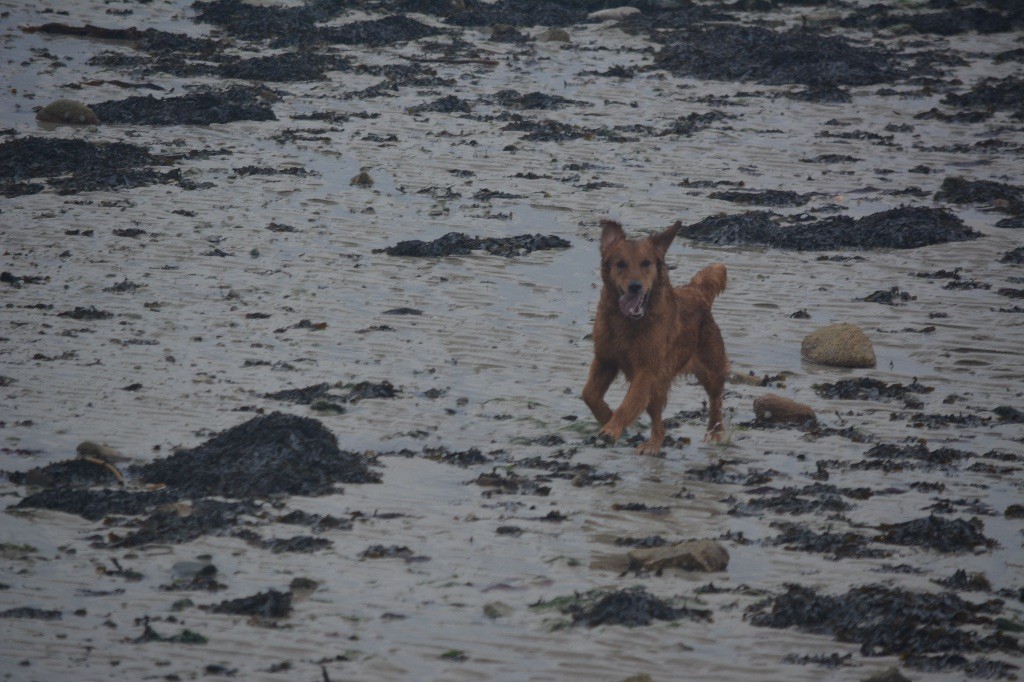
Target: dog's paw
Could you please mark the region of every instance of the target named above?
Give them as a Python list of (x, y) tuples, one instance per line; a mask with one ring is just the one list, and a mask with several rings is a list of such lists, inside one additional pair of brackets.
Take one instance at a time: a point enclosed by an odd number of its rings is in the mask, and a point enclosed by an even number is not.
[(598, 433), (598, 438), (603, 441), (609, 444), (615, 443), (621, 435), (623, 429), (614, 427), (610, 424), (606, 424)]
[(647, 441), (637, 446), (637, 454), (644, 456), (656, 456), (660, 454), (661, 450), (661, 443), (656, 444), (651, 441)]
[(723, 430), (720, 428), (719, 428), (706, 432), (704, 437), (703, 442), (710, 443), (721, 444), (722, 440), (722, 434)]

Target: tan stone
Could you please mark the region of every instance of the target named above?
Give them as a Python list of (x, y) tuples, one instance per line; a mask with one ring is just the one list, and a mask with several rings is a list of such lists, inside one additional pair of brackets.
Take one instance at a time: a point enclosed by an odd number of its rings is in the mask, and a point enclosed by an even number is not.
[(631, 6), (621, 6), (592, 12), (588, 15), (588, 19), (596, 21), (607, 21), (611, 20), (618, 21), (641, 12), (638, 8)]
[(728, 552), (722, 545), (712, 539), (686, 541), (667, 546), (652, 548), (638, 548), (629, 552), (628, 556), (633, 564), (638, 564), (648, 570), (661, 570), (665, 568), (678, 568), (685, 571), (714, 572), (725, 570), (729, 560)]
[(129, 458), (110, 446), (90, 441), (82, 441), (76, 448), (76, 452), (80, 458), (93, 458), (105, 462), (114, 464), (129, 461)]
[(536, 40), (540, 42), (554, 42), (569, 43), (572, 41), (569, 33), (563, 29), (553, 28), (541, 32), (536, 35)]
[(811, 407), (785, 397), (774, 394), (766, 394), (755, 399), (753, 405), (756, 420), (760, 422), (779, 423), (805, 423), (809, 421), (816, 421), (816, 416), (814, 411)]
[(100, 123), (99, 117), (86, 105), (71, 99), (59, 99), (45, 106), (36, 113), (36, 117), (39, 122), (55, 124), (76, 124), (95, 125)]
[(801, 355), (804, 359), (826, 365), (851, 368), (872, 367), (876, 366), (876, 357), (870, 340), (858, 326), (847, 323), (839, 323), (817, 329), (803, 339), (801, 346)]

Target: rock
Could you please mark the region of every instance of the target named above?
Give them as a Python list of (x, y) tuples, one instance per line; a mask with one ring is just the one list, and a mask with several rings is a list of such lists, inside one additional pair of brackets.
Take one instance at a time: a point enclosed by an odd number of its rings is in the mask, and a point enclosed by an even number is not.
[(816, 416), (814, 410), (808, 406), (785, 397), (774, 394), (767, 394), (754, 400), (753, 404), (755, 416), (758, 422), (778, 423), (795, 423), (802, 424), (809, 421), (816, 422)]
[(36, 113), (37, 121), (44, 123), (61, 124), (72, 124), (95, 125), (100, 124), (100, 120), (90, 107), (78, 101), (67, 99), (59, 99), (45, 106)]
[(803, 339), (801, 346), (801, 356), (807, 360), (830, 366), (853, 368), (876, 367), (876, 357), (870, 340), (858, 326), (847, 323), (839, 323), (817, 329)]
[(633, 675), (623, 680), (622, 682), (653, 682), (653, 678), (649, 674), (645, 673), (638, 673), (640, 674)]
[(113, 464), (129, 461), (130, 458), (122, 454), (115, 449), (103, 444), (90, 441), (82, 441), (76, 448), (76, 452), (80, 458), (91, 458)]
[(526, 35), (517, 30), (515, 26), (509, 24), (497, 23), (492, 26), (490, 40), (497, 42), (522, 43), (527, 41)]
[(612, 8), (591, 12), (587, 18), (591, 20), (598, 21), (621, 20), (633, 15), (641, 13), (638, 8), (630, 6), (622, 6), (620, 7)]
[(539, 42), (555, 42), (570, 43), (571, 39), (570, 35), (565, 29), (553, 28), (541, 32), (534, 38)]
[(513, 608), (510, 606), (500, 601), (488, 602), (483, 607), (483, 611), (484, 615), (492, 620), (508, 616), (513, 612)]
[(714, 572), (725, 570), (729, 560), (728, 552), (722, 545), (712, 540), (704, 539), (688, 541), (654, 548), (639, 548), (629, 551), (628, 556), (633, 564), (638, 564), (648, 570), (659, 570), (672, 567), (687, 571)]
[(739, 372), (735, 372), (729, 377), (729, 382), (735, 384), (743, 384), (751, 386), (760, 386), (762, 383), (762, 378), (755, 375), (753, 373), (745, 374)]
[(350, 180), (350, 185), (368, 188), (374, 186), (374, 181), (367, 171), (361, 171)]

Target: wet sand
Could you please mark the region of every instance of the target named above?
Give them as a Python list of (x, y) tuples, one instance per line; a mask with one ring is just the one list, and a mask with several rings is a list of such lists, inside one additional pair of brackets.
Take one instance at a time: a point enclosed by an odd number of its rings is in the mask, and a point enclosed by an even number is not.
[[(897, 655), (865, 655), (859, 643), (799, 629), (755, 626), (747, 609), (794, 583), (833, 595), (874, 583), (934, 595), (957, 570), (986, 575), (989, 592), (956, 591), (971, 603), (1002, 599), (997, 617), (1021, 625), (1022, 521), (1005, 511), (1021, 500), (1024, 427), (994, 409), (1022, 409), (1020, 265), (999, 260), (1021, 244), (1020, 230), (995, 226), (1016, 208), (1004, 200), (957, 204), (934, 197), (948, 176), (1021, 185), (1022, 120), (1003, 108), (974, 123), (917, 116), (934, 108), (956, 114), (944, 98), (1020, 72), (1020, 62), (994, 56), (1019, 48), (1023, 30), (948, 35), (835, 26), (852, 8), (831, 5), (729, 13), (725, 22), (784, 30), (804, 22), (863, 45), (895, 50), (905, 66), (916, 52), (936, 53), (937, 74), (848, 86), (848, 104), (790, 99), (806, 85), (713, 80), (642, 69), (627, 79), (592, 74), (651, 65), (661, 45), (610, 22), (569, 24), (570, 44), (535, 40), (545, 26), (519, 26), (526, 42), (495, 42), (490, 26), (459, 28), (430, 13), (407, 15), (471, 43), (446, 53), (447, 35), (383, 45), (335, 45), (322, 51), (368, 67), (419, 65), (435, 74), (378, 94), (384, 69), (327, 70), (323, 80), (263, 83), (275, 120), (196, 125), (39, 126), (32, 108), (66, 97), (92, 103), (254, 81), (98, 66), (89, 60), (105, 51), (140, 55), (128, 42), (21, 31), (53, 21), (228, 38), (183, 2), (47, 5), (13, 2), (0, 30), (8, 86), (0, 96), (0, 144), (28, 137), (133, 143), (171, 160), (156, 171), (181, 171), (173, 182), (61, 194), (49, 179), (42, 191), (0, 199), (0, 268), (17, 281), (0, 283), (0, 469), (18, 473), (70, 458), (81, 441), (105, 442), (141, 465), (194, 446), (265, 411), (318, 418), (345, 450), (370, 456), (382, 483), (347, 484), (335, 495), (264, 499), (238, 526), (270, 539), (312, 534), (333, 544), (310, 553), (272, 552), (227, 531), (183, 543), (110, 548), (137, 520), (121, 514), (105, 523), (49, 510), (8, 509), (39, 489), (2, 481), (0, 612), (30, 606), (37, 617), (0, 617), (0, 669), (10, 679), (188, 679), (234, 672), (238, 679), (618, 680), (644, 673), (655, 679), (862, 679), (897, 665), (911, 679), (960, 679), (965, 665), (911, 666)], [(714, 307), (735, 373), (779, 377), (767, 387), (731, 382), (725, 398), (730, 433), (725, 445), (702, 445), (701, 389), (678, 381), (665, 416), (681, 413), (663, 458), (638, 457), (630, 444), (595, 445), (597, 425), (579, 398), (592, 351), (588, 337), (598, 294), (598, 218), (610, 214), (634, 232), (752, 209), (708, 194), (734, 188), (813, 193), (805, 206), (767, 209), (784, 216), (859, 218), (904, 205), (947, 209), (981, 237), (913, 249), (799, 251), (676, 240), (668, 257), (677, 284), (711, 262), (725, 262), (731, 279)], [(933, 516), (980, 520), (993, 546), (954, 552), (871, 541), (890, 555), (842, 558), (773, 544), (783, 522), (876, 538), (882, 526)], [(683, 619), (640, 627), (572, 625), (567, 615), (530, 606), (593, 589), (636, 587), (712, 610), (712, 622)], [(632, 573), (620, 539), (657, 536), (670, 541), (716, 538), (731, 555), (726, 572)], [(391, 257), (381, 250), (407, 239), (432, 240), (454, 231), (488, 239), (536, 233), (566, 238), (572, 246), (508, 258), (481, 251), (443, 258)], [(800, 360), (803, 336), (833, 321), (858, 324), (874, 343), (877, 368), (845, 371)], [(341, 415), (265, 397), (284, 388), (390, 381), (398, 396), (346, 402)], [(319, 583), (286, 617), (258, 620), (199, 608), (290, 586), (297, 576)], [(854, 376), (933, 387), (919, 402), (823, 399), (812, 386)], [(842, 494), (847, 510), (743, 512), (751, 501), (817, 483), (870, 494)], [(813, 406), (822, 430), (753, 425), (752, 400), (771, 391)], [(948, 465), (859, 466), (874, 445), (919, 443), (966, 453)], [(165, 590), (177, 562), (214, 563), (222, 591)], [(554, 110), (512, 109), (493, 97), (508, 88), (577, 101)], [(508, 125), (516, 114), (552, 130), (547, 119), (592, 131), (558, 140), (533, 139)], [(606, 479), (580, 482), (516, 462), (534, 457), (591, 466)], [(293, 509), (351, 520), (351, 529), (310, 530), (275, 520)], [(964, 651), (966, 661), (996, 661), (997, 675), (1019, 674), (1020, 648)], [(477, 447), (488, 461), (461, 467), (428, 457), (439, 446), (453, 453)], [(515, 492), (479, 485), (481, 475), (512, 472), (534, 483)], [(659, 133), (683, 116), (726, 113), (688, 135)], [(470, 112), (415, 110), (452, 94), (469, 103)], [(206, 644), (141, 640), (147, 624), (163, 637), (198, 632)], [(893, 286), (914, 297), (895, 306), (862, 300)], [(704, 481), (694, 471), (724, 462), (732, 482)], [(59, 315), (92, 306), (111, 315), (95, 321)], [(229, 53), (249, 58), (266, 53), (235, 37)], [(377, 18), (373, 11), (347, 10), (329, 25)], [(124, 89), (111, 81), (158, 84), (163, 91)], [(836, 654), (838, 668), (797, 660)], [(332, 122), (295, 118), (318, 112), (340, 113)], [(410, 550), (372, 559), (374, 545)], [(959, 269), (959, 280), (916, 276)], [(364, 169), (372, 187), (349, 184)]]

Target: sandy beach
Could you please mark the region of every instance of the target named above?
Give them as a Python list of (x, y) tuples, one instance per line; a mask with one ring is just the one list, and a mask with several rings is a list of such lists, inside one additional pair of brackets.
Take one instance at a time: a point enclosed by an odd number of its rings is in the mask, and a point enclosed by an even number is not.
[[(9, 0), (0, 17), (0, 412), (0, 676), (12, 680), (697, 680), (1018, 679), (1024, 659), (1024, 335), (1024, 13), (1011, 2), (787, 2), (640, 2), (626, 10), (611, 2), (192, 2), (173, 0), (60, 3)], [(724, 443), (704, 443), (703, 389), (677, 380), (666, 411), (669, 437), (661, 457), (637, 456), (646, 416), (613, 446), (596, 441), (599, 426), (581, 400), (599, 288), (599, 220), (609, 215), (638, 236), (684, 223), (666, 258), (677, 285), (710, 263), (725, 263), (730, 282), (713, 307), (732, 365)], [(877, 366), (853, 370), (803, 360), (802, 339), (831, 323), (856, 324), (872, 342)], [(707, 539), (729, 554), (725, 569), (640, 565), (636, 551)], [(813, 408), (817, 422), (779, 425), (755, 419), (753, 401), (771, 392)], [(87, 110), (99, 123), (64, 123)]]

